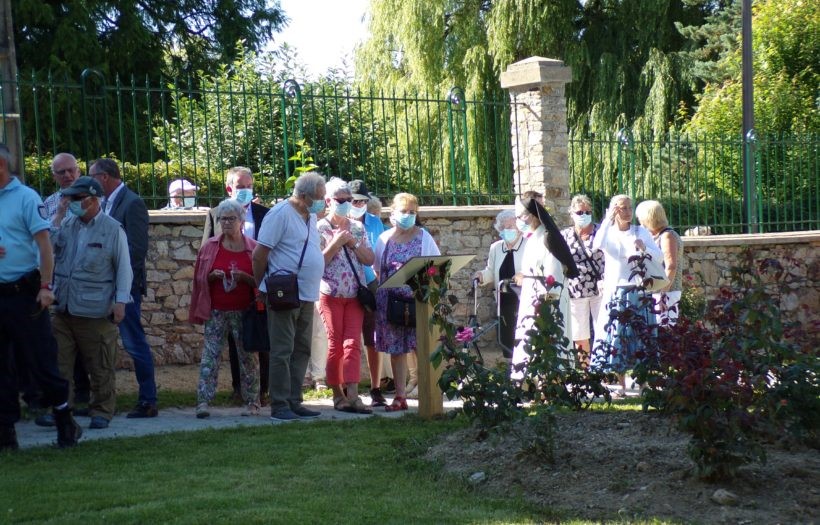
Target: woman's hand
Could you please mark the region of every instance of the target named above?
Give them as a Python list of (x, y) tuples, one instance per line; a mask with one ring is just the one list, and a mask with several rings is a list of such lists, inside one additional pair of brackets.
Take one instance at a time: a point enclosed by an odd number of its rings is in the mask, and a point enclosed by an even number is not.
[(231, 270), (231, 274), (233, 279), (238, 282), (243, 282), (252, 286), (255, 286), (255, 282), (253, 276), (243, 271), (239, 270)]
[(224, 271), (219, 269), (215, 269), (209, 273), (208, 278), (209, 281), (221, 280), (225, 277), (225, 273)]
[(635, 246), (637, 250), (644, 251), (646, 250), (646, 246), (642, 239), (636, 239), (635, 242)]
[(355, 238), (350, 231), (346, 230), (335, 230), (333, 234), (333, 238), (331, 240), (331, 245), (337, 249), (341, 249), (344, 245), (356, 244)]
[(478, 271), (474, 274), (473, 279), (478, 281), (479, 284), (483, 284), (483, 280), (482, 273), (481, 271)]
[(521, 272), (517, 272), (512, 278), (512, 279), (518, 287), (523, 285), (523, 275)]

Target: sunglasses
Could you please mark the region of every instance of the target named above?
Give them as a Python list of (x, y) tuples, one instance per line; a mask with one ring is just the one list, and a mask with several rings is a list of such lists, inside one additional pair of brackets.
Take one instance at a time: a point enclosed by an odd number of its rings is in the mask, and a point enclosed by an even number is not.
[(75, 196), (71, 196), (70, 199), (72, 201), (81, 201), (87, 198), (89, 196), (87, 195), (73, 195)]
[(582, 210), (573, 212), (575, 215), (581, 216), (586, 215), (591, 215), (591, 211), (587, 211)]
[(352, 197), (348, 197), (344, 198), (333, 198), (338, 204), (342, 204), (347, 202), (351, 202), (353, 201)]

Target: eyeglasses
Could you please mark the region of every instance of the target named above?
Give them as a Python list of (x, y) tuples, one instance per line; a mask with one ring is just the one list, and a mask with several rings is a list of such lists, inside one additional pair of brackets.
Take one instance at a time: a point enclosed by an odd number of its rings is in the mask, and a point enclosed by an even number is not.
[(81, 201), (87, 198), (89, 196), (87, 195), (73, 195), (75, 196), (71, 196), (70, 199), (72, 201)]
[(351, 202), (353, 201), (352, 197), (340, 198), (334, 197), (333, 200), (335, 200), (338, 204), (342, 204), (347, 202)]
[(577, 211), (572, 212), (576, 215), (580, 216), (587, 215), (591, 215), (592, 211), (580, 210), (578, 211)]
[(221, 217), (217, 220), (221, 221), (219, 222), (232, 223), (236, 221), (237, 221), (237, 217), (235, 216), (230, 216), (226, 217)]
[(62, 176), (62, 175), (71, 173), (78, 169), (77, 167), (74, 167), (70, 168), (66, 168), (58, 170), (54, 170), (51, 172), (55, 175), (59, 175)]

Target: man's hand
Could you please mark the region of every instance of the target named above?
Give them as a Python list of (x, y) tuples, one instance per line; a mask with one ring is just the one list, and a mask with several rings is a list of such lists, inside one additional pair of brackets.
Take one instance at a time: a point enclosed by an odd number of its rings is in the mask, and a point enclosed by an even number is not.
[(40, 289), (37, 296), (37, 302), (40, 306), (42, 310), (52, 305), (55, 299), (54, 295), (52, 291), (47, 289)]
[(118, 324), (124, 319), (125, 313), (125, 303), (115, 303), (113, 307), (112, 314), (114, 324)]

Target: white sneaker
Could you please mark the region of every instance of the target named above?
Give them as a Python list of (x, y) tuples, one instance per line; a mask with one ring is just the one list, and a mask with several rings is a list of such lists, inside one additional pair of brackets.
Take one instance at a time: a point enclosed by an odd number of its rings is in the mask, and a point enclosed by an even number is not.
[(201, 419), (208, 418), (210, 415), (209, 408), (207, 403), (199, 403), (196, 408), (196, 418)]

